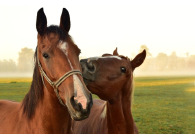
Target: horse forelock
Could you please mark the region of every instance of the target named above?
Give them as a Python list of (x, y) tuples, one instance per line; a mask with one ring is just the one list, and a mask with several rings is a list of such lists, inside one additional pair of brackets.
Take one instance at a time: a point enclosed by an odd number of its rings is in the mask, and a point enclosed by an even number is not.
[(64, 40), (69, 36), (68, 33), (63, 31), (60, 27), (55, 25), (50, 25), (52, 26), (47, 27), (45, 35), (46, 34), (47, 35), (51, 33), (55, 33), (55, 34), (59, 35), (59, 39), (62, 40)]
[(59, 36), (59, 42), (67, 42), (69, 45), (70, 46), (73, 48), (76, 54), (78, 54), (82, 51), (78, 48), (77, 44), (76, 46), (72, 38), (68, 33), (69, 32), (64, 32), (60, 27), (55, 25), (50, 25), (52, 26), (47, 27), (46, 33), (44, 34), (49, 35), (51, 33), (53, 33)]

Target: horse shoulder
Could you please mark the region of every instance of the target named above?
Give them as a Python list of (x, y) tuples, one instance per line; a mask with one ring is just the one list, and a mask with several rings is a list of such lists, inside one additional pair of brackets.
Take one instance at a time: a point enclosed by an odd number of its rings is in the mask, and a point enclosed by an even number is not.
[(14, 129), (14, 127), (11, 127), (9, 123), (14, 123), (18, 122), (17, 117), (18, 119), (19, 114), (18, 116), (18, 111), (20, 108), (20, 103), (6, 100), (0, 100), (0, 133), (9, 133), (11, 129)]
[(5, 110), (7, 110), (7, 111), (12, 109), (17, 108), (19, 107), (20, 103), (12, 101), (6, 100), (0, 100), (0, 113)]

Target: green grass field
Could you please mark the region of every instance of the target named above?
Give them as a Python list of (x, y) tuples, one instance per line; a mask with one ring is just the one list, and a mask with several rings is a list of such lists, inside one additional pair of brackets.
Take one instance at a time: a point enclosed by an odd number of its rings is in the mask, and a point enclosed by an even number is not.
[[(159, 134), (157, 133), (166, 134), (176, 134), (180, 133), (189, 134), (195, 134), (195, 77), (138, 77), (134, 79), (135, 90), (134, 88), (133, 109), (133, 113), (134, 119), (138, 127), (140, 133), (148, 133), (152, 134), (154, 133)], [(26, 93), (27, 93), (30, 86), (31, 78), (0, 78), (0, 99), (7, 99), (17, 101), (21, 101)]]

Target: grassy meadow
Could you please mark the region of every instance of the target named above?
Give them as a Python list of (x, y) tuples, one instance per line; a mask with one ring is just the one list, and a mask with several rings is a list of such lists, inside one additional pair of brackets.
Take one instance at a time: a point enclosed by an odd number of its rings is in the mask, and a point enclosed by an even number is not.
[[(152, 133), (161, 134), (191, 134), (195, 134), (195, 77), (137, 77), (134, 81), (134, 88), (133, 109), (133, 113), (134, 119), (136, 123), (140, 133), (149, 134), (147, 133), (154, 134)], [(0, 78), (0, 99), (7, 99), (17, 101), (21, 101), (24, 97), (24, 96), (28, 91), (31, 83), (31, 78)]]

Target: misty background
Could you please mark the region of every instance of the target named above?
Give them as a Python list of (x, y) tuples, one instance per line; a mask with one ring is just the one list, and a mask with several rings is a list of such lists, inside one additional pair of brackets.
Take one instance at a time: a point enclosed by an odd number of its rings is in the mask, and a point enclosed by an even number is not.
[[(128, 56), (131, 60), (140, 52), (141, 52), (145, 49), (147, 53), (146, 59), (145, 60), (143, 64), (135, 70), (135, 75), (138, 76), (166, 76), (175, 75), (180, 76), (185, 75), (195, 75), (195, 55), (191, 55), (188, 53), (183, 57), (177, 56), (177, 52), (173, 52), (169, 55), (165, 53), (161, 52), (157, 56), (153, 56), (149, 48), (145, 45), (141, 45), (140, 47), (140, 51), (135, 54), (135, 53), (130, 54), (133, 56)], [(0, 77), (32, 77), (34, 66), (34, 50), (30, 48), (24, 47), (18, 53), (18, 58), (17, 60), (9, 59), (0, 60)], [(118, 47), (118, 50), (119, 54), (124, 55), (120, 53), (120, 47)], [(87, 58), (82, 56), (80, 59)], [(104, 52), (107, 53), (109, 52)]]
[(19, 0), (7, 0), (5, 1), (1, 1), (0, 8), (0, 39), (0, 77), (32, 77), (32, 75), (34, 64), (33, 56), (35, 48), (37, 44), (36, 18), (38, 10), (43, 7), (48, 21), (48, 25), (59, 25), (62, 8), (67, 8), (70, 14), (71, 22), (71, 28), (69, 33), (73, 38), (74, 41), (82, 51), (80, 58), (85, 58), (89, 57), (100, 56), (105, 53), (112, 53), (117, 46), (119, 54), (126, 56), (132, 59), (145, 48), (147, 51), (147, 57), (143, 64), (134, 71), (135, 76), (160, 76), (165, 75), (172, 76), (195, 75), (195, 19), (195, 1), (193, 0), (137, 0), (125, 0), (121, 1), (117, 0), (81, 0), (60, 0), (56, 1), (52, 0), (35, 0), (31, 1)]

